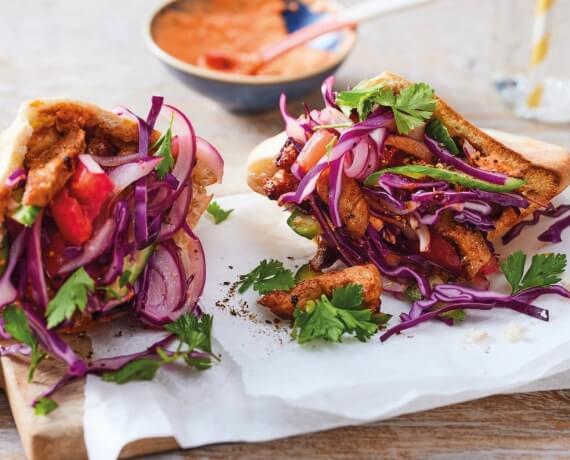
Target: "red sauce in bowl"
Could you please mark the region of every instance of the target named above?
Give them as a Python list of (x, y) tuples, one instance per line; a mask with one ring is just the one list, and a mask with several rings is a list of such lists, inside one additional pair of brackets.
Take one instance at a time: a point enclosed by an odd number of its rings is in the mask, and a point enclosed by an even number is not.
[[(192, 0), (177, 2), (160, 13), (153, 22), (152, 34), (159, 47), (169, 54), (189, 64), (197, 65), (199, 58), (209, 51), (220, 51), (230, 53), (247, 53), (257, 51), (264, 46), (276, 42), (287, 34), (286, 24), (282, 14), (286, 7), (284, 0)], [(274, 76), (290, 76), (304, 74), (309, 70), (327, 67), (334, 59), (334, 53), (305, 46), (301, 46), (260, 68), (255, 75)]]

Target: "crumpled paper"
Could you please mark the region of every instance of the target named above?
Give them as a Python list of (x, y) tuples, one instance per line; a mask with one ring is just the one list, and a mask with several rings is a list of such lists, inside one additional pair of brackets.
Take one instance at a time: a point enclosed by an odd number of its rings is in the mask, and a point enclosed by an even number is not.
[[(230, 441), (260, 441), (376, 420), (482, 397), (492, 394), (567, 387), (570, 380), (570, 338), (567, 328), (570, 323), (570, 301), (547, 295), (534, 303), (550, 309), (550, 322), (545, 323), (507, 310), (468, 312), (468, 319), (461, 325), (450, 327), (438, 322), (429, 322), (382, 343), (375, 337), (365, 344), (348, 338), (343, 345), (322, 343), (300, 346), (291, 340), (289, 324), (277, 321), (263, 307), (255, 305), (256, 293), (237, 294), (231, 285), (265, 258), (279, 259), (292, 269), (304, 263), (314, 250), (313, 244), (297, 236), (287, 227), (285, 214), (265, 198), (250, 194), (219, 199), (223, 208), (236, 208), (229, 220), (217, 227), (204, 217), (197, 230), (206, 251), (208, 272), (206, 288), (201, 303), (205, 311), (214, 314), (214, 336), (223, 358), (221, 363), (202, 373), (176, 367), (161, 369), (154, 381), (115, 385), (91, 376), (87, 379), (84, 423), (87, 448), (91, 459), (116, 458), (122, 446), (136, 439), (173, 436), (183, 448)], [(157, 332), (134, 330), (125, 322), (97, 331), (92, 337), (95, 356), (100, 357), (140, 350), (157, 339)], [(514, 243), (498, 250), (504, 256), (521, 247), (529, 255), (538, 252), (569, 252), (568, 244), (543, 246), (535, 237), (553, 220), (545, 219), (540, 225), (526, 229)], [(397, 315), (410, 306), (384, 295), (382, 311)], [(513, 344), (507, 330), (514, 326), (523, 330), (522, 338)], [(493, 289), (506, 290), (505, 282), (496, 279)], [(470, 342), (474, 331), (482, 340)], [(570, 194), (566, 193), (560, 201), (570, 202)]]

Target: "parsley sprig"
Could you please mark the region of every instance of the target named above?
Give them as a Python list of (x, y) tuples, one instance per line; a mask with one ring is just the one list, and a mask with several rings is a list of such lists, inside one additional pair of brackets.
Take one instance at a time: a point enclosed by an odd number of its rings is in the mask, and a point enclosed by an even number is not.
[(334, 289), (330, 299), (323, 294), (320, 299), (307, 302), (304, 308), (297, 307), (294, 312), (294, 320), (292, 336), (301, 344), (318, 339), (334, 342), (341, 342), (344, 334), (354, 335), (358, 340), (365, 342), (377, 332), (379, 327), (383, 325), (390, 319), (390, 315), (380, 313), (375, 314), (363, 304), (362, 284), (349, 284), (348, 285)]
[(72, 274), (59, 289), (54, 298), (48, 303), (46, 312), (47, 322), (47, 327), (51, 329), (72, 317), (76, 311), (84, 311), (86, 307), (88, 299), (88, 293), (92, 293), (95, 288), (95, 283), (82, 266)]
[(42, 351), (36, 338), (33, 334), (28, 322), (26, 315), (22, 307), (14, 305), (8, 305), (3, 312), (4, 326), (5, 329), (15, 341), (28, 345), (31, 350), (30, 364), (28, 370), (28, 381), (32, 381), (35, 371), (42, 360), (46, 357), (46, 353)]
[(365, 120), (376, 105), (392, 108), (399, 134), (407, 134), (413, 129), (419, 126), (431, 117), (436, 107), (436, 100), (433, 88), (425, 83), (417, 83), (404, 88), (397, 95), (389, 88), (379, 85), (368, 87), (368, 82), (363, 82), (352, 90), (341, 92), (337, 97), (336, 102), (344, 112), (349, 114), (355, 108), (361, 120)]
[(207, 207), (207, 212), (211, 215), (214, 220), (214, 223), (217, 225), (225, 221), (235, 209), (224, 210), (215, 200)]
[(155, 376), (157, 371), (163, 366), (181, 359), (189, 366), (199, 370), (204, 370), (211, 367), (213, 359), (219, 360), (220, 358), (212, 352), (211, 334), (213, 319), (211, 315), (204, 314), (200, 319), (189, 313), (181, 316), (178, 320), (165, 326), (166, 330), (176, 335), (179, 342), (176, 351), (171, 353), (159, 348), (156, 351), (156, 356), (138, 359), (130, 362), (118, 370), (104, 373), (101, 378), (105, 381), (122, 384), (134, 381), (144, 381), (152, 380)]
[(171, 171), (174, 165), (174, 158), (172, 152), (172, 128), (174, 119), (172, 116), (169, 128), (151, 148), (151, 150), (155, 150), (154, 156), (162, 157), (163, 159), (156, 167), (157, 175), (162, 179), (167, 173)]
[(512, 288), (512, 293), (515, 294), (521, 291), (532, 287), (545, 286), (549, 286), (558, 283), (562, 279), (560, 275), (565, 271), (567, 260), (565, 254), (537, 254), (533, 256), (529, 267), (525, 274), (525, 266), (527, 258), (526, 254), (520, 250), (509, 256), (507, 260), (501, 263), (501, 269)]
[(287, 291), (293, 288), (295, 284), (294, 276), (292, 272), (284, 267), (282, 262), (273, 259), (271, 260), (263, 260), (259, 265), (246, 275), (241, 275), (237, 284), (239, 286), (239, 292), (243, 293), (251, 287), (261, 294), (266, 294), (273, 291), (279, 290), (283, 290)]

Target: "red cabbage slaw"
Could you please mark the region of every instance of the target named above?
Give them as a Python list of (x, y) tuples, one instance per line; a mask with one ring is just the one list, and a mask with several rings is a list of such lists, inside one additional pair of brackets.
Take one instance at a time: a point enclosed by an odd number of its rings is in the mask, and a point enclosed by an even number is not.
[[(111, 369), (114, 362), (117, 369), (142, 354), (107, 359), (102, 367), (99, 362), (88, 363), (74, 352), (60, 337), (61, 330), (72, 325), (72, 319), (49, 329), (46, 320), (48, 303), (63, 283), (80, 267), (95, 281), (95, 289), (89, 293), (85, 312), (94, 319), (130, 309), (136, 318), (148, 326), (160, 329), (185, 314), (202, 315), (197, 303), (204, 289), (206, 270), (204, 253), (198, 237), (190, 230), (186, 220), (192, 197), (192, 172), (198, 160), (213, 173), (217, 181), (222, 181), (223, 160), (218, 151), (206, 141), (196, 136), (191, 122), (178, 108), (164, 103), (163, 98), (154, 96), (146, 120), (123, 108), (117, 114), (133, 117), (139, 126), (138, 154), (112, 157), (95, 157), (80, 155), (79, 159), (90, 173), (106, 173), (114, 185), (114, 189), (95, 222), (92, 236), (82, 248), (67, 247), (62, 255), (64, 260), (56, 274), (47, 280), (44, 255), (48, 229), (53, 227), (49, 211), (43, 209), (30, 228), (10, 219), (7, 223), (8, 258), (0, 280), (0, 313), (9, 305), (21, 305), (34, 337), (47, 353), (66, 363), (67, 371), (57, 383), (39, 397), (46, 397), (73, 379)], [(171, 172), (161, 179), (155, 169), (163, 158), (151, 156), (150, 137), (158, 117), (164, 110), (172, 117), (176, 131), (176, 158)], [(120, 276), (125, 274), (125, 262), (138, 259), (140, 276), (124, 284), (118, 284)], [(9, 176), (6, 186), (13, 190), (25, 185), (27, 171), (19, 169)], [(29, 346), (18, 344), (0, 348), (0, 354), (30, 354)], [(173, 237), (180, 231), (188, 233), (188, 247), (181, 247)], [(148, 354), (173, 339), (169, 334), (169, 339), (156, 344), (144, 353)], [(107, 298), (106, 293), (111, 286), (120, 293)], [(10, 335), (0, 326), (1, 339), (9, 339)]]
[[(429, 180), (412, 178), (395, 173), (380, 174), (377, 185), (362, 186), (363, 193), (374, 199), (368, 201), (370, 214), (381, 219), (397, 216), (408, 219), (419, 243), (419, 252), (410, 254), (409, 249), (388, 243), (381, 237), (389, 228), (375, 229), (371, 224), (362, 238), (356, 239), (350, 236), (342, 221), (339, 209), (343, 178), (354, 179), (360, 183), (373, 172), (377, 171), (389, 162), (388, 151), (385, 147), (386, 137), (396, 134), (392, 108), (376, 106), (367, 118), (359, 122), (347, 118), (337, 105), (333, 89), (334, 80), (331, 76), (323, 83), (322, 92), (326, 107), (321, 111), (305, 109), (306, 113), (295, 119), (286, 109), (286, 97), (282, 95), (280, 105), (288, 136), (298, 145), (298, 158), (303, 157), (305, 150), (310, 149), (312, 136), (321, 129), (335, 134), (336, 142), (319, 162), (307, 171), (296, 160), (291, 167), (291, 172), (299, 181), (296, 190), (282, 194), (279, 198), (279, 205), (298, 206), (311, 213), (321, 227), (321, 237), (347, 266), (373, 262), (393, 289), (389, 289), (400, 298), (407, 287), (417, 287), (423, 299), (414, 303), (409, 313), (401, 314), (402, 323), (389, 329), (381, 338), (385, 340), (393, 334), (433, 318), (440, 319), (449, 324), (453, 322), (441, 316), (442, 312), (471, 308), (481, 309), (506, 308), (544, 320), (548, 320), (548, 312), (532, 305), (528, 297), (521, 293), (516, 296), (506, 296), (492, 291), (482, 298), (464, 287), (453, 284), (435, 284), (432, 280), (435, 269), (449, 272), (449, 268), (425, 258), (423, 253), (430, 247), (430, 232), (427, 227), (437, 223), (445, 211), (451, 212), (453, 221), (487, 234), (495, 229), (494, 221), (500, 209), (510, 207), (516, 211), (530, 207), (530, 203), (522, 194), (514, 192), (494, 192), (468, 187), (457, 188), (445, 180)], [(435, 159), (445, 167), (477, 180), (501, 186), (512, 181), (507, 175), (481, 169), (470, 164), (476, 150), (466, 139), (463, 146), (464, 158), (454, 155), (441, 143), (424, 134), (423, 140)], [(558, 242), (563, 230), (570, 225), (570, 216), (555, 224), (539, 237), (543, 241)], [(329, 193), (328, 201), (323, 201), (316, 192), (317, 183), (322, 173), (328, 170), (330, 174), (328, 179)], [(440, 293), (452, 285), (458, 294), (462, 288), (471, 294), (462, 299), (443, 298)], [(556, 216), (563, 215), (570, 206), (535, 211), (534, 224), (541, 214)], [(539, 293), (568, 296), (568, 291), (560, 286), (554, 286)], [(506, 241), (515, 237), (528, 222), (522, 221), (505, 236)], [(437, 304), (444, 309), (437, 313), (429, 310)], [(399, 264), (390, 263), (390, 255), (398, 258)], [(395, 221), (392, 230), (403, 233)], [(484, 277), (479, 286), (489, 286)], [(422, 305), (427, 301), (431, 302), (427, 309)]]

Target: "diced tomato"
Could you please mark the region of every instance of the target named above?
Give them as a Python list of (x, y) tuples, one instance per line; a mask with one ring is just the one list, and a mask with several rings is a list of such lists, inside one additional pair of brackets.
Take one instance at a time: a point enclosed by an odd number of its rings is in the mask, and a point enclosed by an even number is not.
[(297, 161), (303, 171), (307, 172), (316, 165), (319, 161), (327, 152), (327, 147), (335, 137), (335, 135), (328, 131), (324, 130), (319, 130), (309, 139), (298, 156)]
[(90, 238), (92, 231), (91, 221), (82, 208), (78, 200), (71, 196), (68, 189), (64, 187), (54, 198), (50, 206), (51, 212), (54, 220), (64, 239), (71, 244), (80, 245), (84, 243)]
[(81, 162), (78, 162), (77, 167), (70, 181), (69, 186), (72, 195), (80, 203), (85, 215), (92, 221), (96, 218), (105, 202), (111, 193), (114, 187), (113, 183), (106, 173), (95, 173), (89, 172)]
[(171, 151), (174, 158), (177, 158), (179, 150), (179, 139), (177, 135), (176, 135), (172, 138)]
[(460, 258), (456, 250), (452, 244), (436, 232), (431, 231), (431, 235), (429, 251), (424, 255), (427, 259), (445, 268), (455, 272), (460, 272), (462, 267)]
[(492, 274), (498, 272), (500, 267), (497, 259), (494, 255), (489, 262), (484, 266), (483, 266), (479, 272), (479, 274), (484, 276)]

